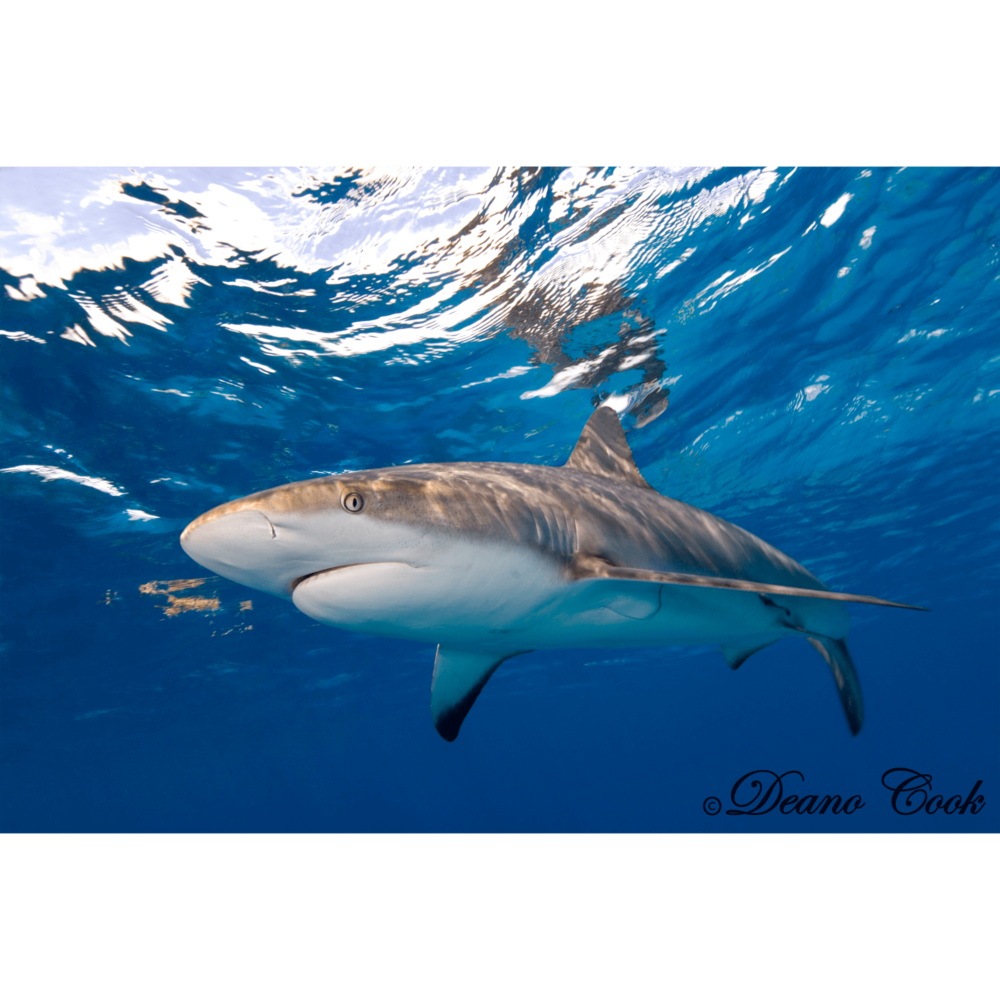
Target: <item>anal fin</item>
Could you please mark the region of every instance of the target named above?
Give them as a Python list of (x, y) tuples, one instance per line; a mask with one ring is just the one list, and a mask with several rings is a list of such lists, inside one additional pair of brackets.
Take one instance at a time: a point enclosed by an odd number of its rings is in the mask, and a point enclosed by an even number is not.
[(437, 731), (448, 742), (454, 741), (464, 720), (486, 683), (502, 662), (527, 650), (503, 653), (483, 650), (462, 650), (438, 645), (431, 687), (431, 702), (432, 720)]
[(744, 646), (722, 645), (721, 650), (727, 662), (731, 669), (736, 670), (753, 654), (771, 645), (778, 640), (774, 639), (758, 645)]
[(827, 662), (830, 667), (837, 685), (839, 695), (852, 735), (857, 735), (863, 725), (864, 711), (860, 685), (852, 659), (846, 644), (843, 640), (833, 639), (823, 636), (808, 636), (807, 639)]

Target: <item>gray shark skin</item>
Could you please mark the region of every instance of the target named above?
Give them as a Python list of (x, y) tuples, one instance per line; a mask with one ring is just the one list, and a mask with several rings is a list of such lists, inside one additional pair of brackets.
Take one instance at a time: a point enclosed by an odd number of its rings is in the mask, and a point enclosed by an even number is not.
[(912, 607), (871, 597), (833, 592), (800, 564), (753, 535), (709, 513), (658, 493), (640, 476), (615, 411), (602, 406), (593, 413), (565, 467), (497, 463), (458, 463), (415, 465), (342, 474), (280, 486), (220, 505), (195, 519), (181, 534), (181, 546), (198, 564), (226, 578), (291, 601), (308, 616), (337, 628), (438, 644), (431, 689), (432, 721), (440, 734), (451, 742), (489, 677), (505, 659), (539, 648), (619, 647), (718, 643), (733, 670), (753, 653), (787, 636), (804, 637), (818, 650), (832, 670), (851, 732), (859, 732), (864, 718), (861, 691), (845, 640), (851, 622), (845, 601)]

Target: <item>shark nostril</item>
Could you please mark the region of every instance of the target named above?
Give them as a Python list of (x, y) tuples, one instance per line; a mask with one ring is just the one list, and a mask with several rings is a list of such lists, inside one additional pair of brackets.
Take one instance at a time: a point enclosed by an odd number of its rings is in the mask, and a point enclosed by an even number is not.
[(224, 506), (208, 512), (190, 523), (182, 532), (180, 540), (183, 547), (191, 554), (195, 548), (200, 550), (207, 544), (213, 547), (223, 538), (245, 542), (259, 535), (261, 525), (258, 516), (265, 522), (269, 539), (277, 539), (277, 532), (275, 526), (264, 512), (258, 509), (250, 508), (231, 510)]
[(289, 576), (301, 573), (301, 569), (288, 570), (298, 566), (293, 537), (283, 533), (279, 539), (277, 526), (264, 511), (249, 505), (240, 509), (234, 505), (224, 505), (193, 522), (184, 532), (180, 544), (188, 556), (213, 573), (283, 597), (288, 597), (283, 580)]

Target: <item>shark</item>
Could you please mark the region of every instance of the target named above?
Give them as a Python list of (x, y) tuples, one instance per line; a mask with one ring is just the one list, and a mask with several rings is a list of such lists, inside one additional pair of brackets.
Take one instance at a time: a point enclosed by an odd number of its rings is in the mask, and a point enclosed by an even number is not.
[(789, 636), (804, 639), (815, 648), (831, 670), (851, 734), (861, 731), (864, 715), (861, 687), (847, 644), (850, 602), (928, 610), (880, 598), (833, 591), (798, 562), (745, 530), (710, 513), (657, 492), (640, 474), (616, 411), (600, 405), (588, 420), (567, 462), (561, 467), (497, 462), (420, 464), (343, 473), (276, 486), (217, 506), (189, 523), (179, 538), (182, 548), (196, 563), (230, 580), (289, 601), (309, 617), (336, 628), (437, 644), (430, 697), (433, 726), (444, 739), (452, 742), (489, 679), (504, 661), (533, 650), (718, 644), (728, 665), (735, 671), (753, 654)]

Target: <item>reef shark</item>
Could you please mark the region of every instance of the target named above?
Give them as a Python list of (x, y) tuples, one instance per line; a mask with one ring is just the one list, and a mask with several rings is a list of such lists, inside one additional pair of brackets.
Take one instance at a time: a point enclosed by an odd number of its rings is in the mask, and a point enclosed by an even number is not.
[(563, 467), (488, 462), (411, 465), (339, 474), (275, 487), (217, 506), (190, 523), (181, 534), (181, 547), (198, 563), (223, 577), (293, 602), (306, 615), (337, 628), (438, 644), (431, 685), (431, 715), (439, 735), (451, 742), (490, 676), (504, 660), (536, 649), (719, 644), (730, 667), (736, 670), (749, 656), (783, 638), (796, 635), (810, 641), (831, 668), (851, 732), (856, 735), (864, 722), (861, 689), (845, 639), (851, 622), (845, 601), (926, 610), (873, 597), (833, 592), (803, 566), (756, 536), (707, 512), (656, 492), (639, 473), (616, 412), (602, 405), (592, 415)]

